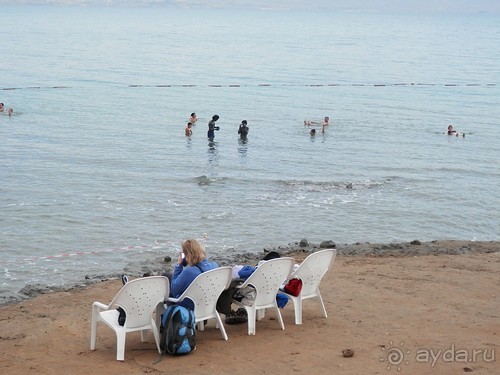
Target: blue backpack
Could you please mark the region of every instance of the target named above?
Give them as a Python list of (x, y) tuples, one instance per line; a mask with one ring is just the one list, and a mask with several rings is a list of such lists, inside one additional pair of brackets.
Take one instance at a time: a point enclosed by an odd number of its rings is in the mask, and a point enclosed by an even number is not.
[(196, 349), (195, 338), (195, 317), (193, 311), (178, 305), (169, 305), (162, 317), (162, 332), (161, 336), (160, 347), (163, 353), (168, 353), (174, 355), (182, 355), (187, 354)]

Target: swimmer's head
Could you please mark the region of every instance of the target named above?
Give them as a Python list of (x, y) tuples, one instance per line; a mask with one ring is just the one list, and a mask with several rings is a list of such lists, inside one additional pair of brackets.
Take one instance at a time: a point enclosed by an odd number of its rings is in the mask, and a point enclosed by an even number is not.
[(219, 117), (218, 115), (214, 115), (212, 118), (212, 120), (216, 121), (220, 118)]
[(242, 124), (247, 125), (247, 120), (243, 120), (242, 123)]
[(191, 113), (191, 117), (194, 117), (196, 114), (197, 113)]

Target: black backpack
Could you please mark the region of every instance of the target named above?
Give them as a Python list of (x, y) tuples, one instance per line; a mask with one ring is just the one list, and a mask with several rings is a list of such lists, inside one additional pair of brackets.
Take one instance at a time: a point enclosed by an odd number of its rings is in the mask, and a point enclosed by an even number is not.
[(187, 354), (196, 349), (195, 338), (196, 333), (195, 324), (195, 317), (193, 311), (178, 305), (169, 305), (162, 317), (162, 327), (160, 344), (160, 348), (163, 353), (168, 353), (174, 355), (182, 355)]

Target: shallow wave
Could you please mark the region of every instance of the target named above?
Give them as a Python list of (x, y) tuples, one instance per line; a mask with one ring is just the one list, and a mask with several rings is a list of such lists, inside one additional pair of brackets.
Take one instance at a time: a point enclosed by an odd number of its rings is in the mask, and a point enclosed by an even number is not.
[(389, 177), (382, 179), (375, 180), (369, 179), (362, 180), (340, 181), (324, 181), (302, 180), (276, 180), (275, 183), (282, 186), (293, 188), (299, 188), (299, 189), (303, 187), (309, 190), (313, 190), (317, 189), (322, 191), (332, 189), (354, 189), (358, 190), (375, 188), (383, 186), (397, 178), (395, 177)]
[(195, 178), (194, 179), (194, 180), (199, 186), (208, 185), (224, 182), (230, 179), (226, 177), (217, 178), (211, 177), (209, 177), (205, 175), (202, 175)]

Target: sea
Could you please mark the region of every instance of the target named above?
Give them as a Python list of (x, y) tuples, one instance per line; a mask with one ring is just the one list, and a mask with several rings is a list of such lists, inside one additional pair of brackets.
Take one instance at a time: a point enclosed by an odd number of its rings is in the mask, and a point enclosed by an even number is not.
[[(176, 257), (183, 239), (196, 238), (204, 242), (208, 256), (253, 252), (306, 239), (313, 244), (329, 239), (337, 243), (425, 241), (447, 239), (478, 241), (500, 241), (500, 16), (487, 14), (413, 14), (342, 12), (313, 12), (153, 7), (17, 6), (0, 6), (0, 101), (15, 112), (10, 116), (0, 113), (0, 304), (26, 298), (24, 291), (31, 286), (69, 287), (91, 277), (119, 274), (132, 265), (165, 256)], [(331, 122), (323, 134), (320, 126), (313, 137), (303, 120), (320, 121), (328, 115)], [(207, 123), (215, 113), (220, 116), (214, 140), (207, 139)], [(247, 120), (250, 131), (247, 140), (238, 139), (237, 129), (242, 120)], [(192, 111), (199, 117), (189, 138), (183, 132)], [(447, 136), (449, 123), (466, 136)]]

